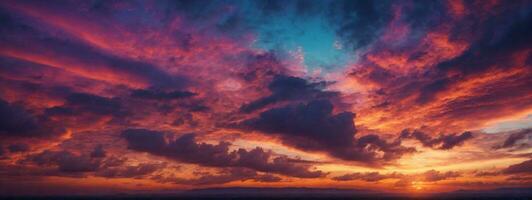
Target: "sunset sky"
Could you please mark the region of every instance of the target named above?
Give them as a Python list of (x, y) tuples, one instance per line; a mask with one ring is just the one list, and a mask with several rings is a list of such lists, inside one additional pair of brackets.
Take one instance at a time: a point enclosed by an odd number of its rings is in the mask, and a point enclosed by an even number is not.
[(138, 192), (156, 192), (218, 187), (295, 187), (359, 189), (392, 192), (425, 193), (532, 186), (532, 0), (371, 1), (248, 1), (161, 0), (117, 1), (113, 0), (51, 1), (1, 0), (0, 5), (0, 195), (55, 194), (100, 194)]

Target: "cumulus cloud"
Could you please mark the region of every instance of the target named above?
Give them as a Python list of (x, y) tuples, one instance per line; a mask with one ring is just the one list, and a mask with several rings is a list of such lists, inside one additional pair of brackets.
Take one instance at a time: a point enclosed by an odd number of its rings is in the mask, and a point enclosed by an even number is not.
[[(339, 146), (349, 146), (354, 138), (356, 130), (353, 121), (354, 113), (349, 112), (345, 112), (334, 115), (332, 113), (333, 106), (328, 100), (319, 100), (304, 104), (291, 105), (283, 107), (271, 109), (261, 113), (259, 117), (243, 122), (243, 125), (252, 129), (260, 130), (269, 133), (280, 133), (289, 136), (299, 137), (312, 140), (316, 146), (321, 145), (324, 147), (313, 147), (305, 141), (297, 145), (302, 147), (307, 145), (311, 148), (319, 148)], [(297, 144), (297, 139), (292, 141)]]
[(183, 162), (198, 164), (203, 166), (224, 167), (241, 167), (253, 169), (259, 171), (277, 173), (289, 176), (304, 178), (315, 178), (325, 175), (320, 171), (311, 171), (308, 166), (294, 162), (285, 156), (279, 156), (275, 157), (270, 151), (266, 151), (260, 147), (250, 150), (243, 149), (229, 150), (230, 143), (222, 142), (217, 144), (197, 143), (194, 134), (185, 134), (174, 140), (167, 140), (162, 132), (144, 129), (127, 129), (122, 132), (122, 137), (127, 141), (129, 149), (151, 153), (157, 155), (163, 156)]
[[(356, 129), (353, 122), (355, 114), (350, 112), (345, 112), (333, 114), (333, 106), (329, 100), (315, 100), (308, 103), (303, 103), (270, 109), (261, 113), (259, 117), (247, 120), (236, 126), (245, 130), (255, 130), (270, 134), (278, 135), (282, 138), (284, 143), (291, 145), (304, 150), (319, 151), (323, 151), (341, 159), (370, 162), (391, 160), (399, 158), (404, 154), (413, 152), (414, 149), (402, 147), (399, 142), (388, 142), (375, 135), (368, 135), (355, 139)], [(377, 151), (383, 152), (383, 155), (378, 155)]]

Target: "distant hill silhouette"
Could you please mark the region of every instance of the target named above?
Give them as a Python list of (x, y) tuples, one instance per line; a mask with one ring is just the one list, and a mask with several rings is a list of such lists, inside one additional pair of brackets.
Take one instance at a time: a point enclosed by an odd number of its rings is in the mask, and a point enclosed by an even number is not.
[(501, 188), (490, 190), (460, 190), (449, 192), (425, 194), (413, 196), (407, 194), (383, 192), (372, 190), (346, 189), (322, 188), (268, 188), (246, 187), (232, 187), (230, 188), (216, 188), (198, 189), (178, 191), (169, 191), (157, 193), (124, 193), (111, 195), (95, 196), (30, 196), (2, 197), (2, 199), (495, 199), (518, 200), (532, 199), (532, 188)]

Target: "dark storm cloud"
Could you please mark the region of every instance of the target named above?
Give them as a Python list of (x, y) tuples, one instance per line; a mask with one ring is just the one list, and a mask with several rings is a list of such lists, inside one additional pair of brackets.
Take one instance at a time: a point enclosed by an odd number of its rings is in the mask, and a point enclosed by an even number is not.
[[(250, 119), (243, 122), (236, 126), (242, 129), (249, 130), (256, 130), (271, 134), (279, 135), (285, 143), (299, 148), (305, 150), (324, 151), (329, 153), (334, 156), (348, 160), (373, 162), (379, 159), (390, 160), (396, 159), (407, 153), (412, 152), (413, 149), (404, 148), (398, 143), (389, 143), (382, 139), (376, 135), (368, 135), (355, 139), (354, 113), (349, 112), (345, 112), (334, 115), (332, 113), (333, 106), (329, 100), (317, 100), (304, 104), (289, 105), (279, 108), (275, 108), (262, 112), (258, 118)], [(383, 151), (385, 154), (380, 157), (376, 154), (376, 151)]]
[(502, 171), (505, 174), (531, 174), (532, 172), (532, 160), (528, 160), (514, 165), (512, 165)]
[(122, 132), (122, 137), (128, 142), (128, 148), (138, 151), (147, 152), (157, 155), (163, 156), (183, 162), (198, 164), (203, 166), (224, 167), (243, 167), (265, 172), (279, 173), (284, 175), (305, 178), (315, 178), (325, 175), (320, 171), (310, 171), (308, 166), (292, 162), (291, 160), (284, 156), (273, 157), (272, 152), (266, 151), (259, 147), (251, 150), (239, 149), (232, 151), (229, 150), (230, 143), (224, 142), (217, 144), (197, 143), (194, 134), (186, 134), (174, 140), (167, 141), (163, 133), (155, 131), (143, 129), (129, 129)]
[(0, 98), (0, 135), (10, 137), (38, 137), (57, 136), (64, 133), (64, 129), (63, 129), (58, 126), (54, 126), (43, 116), (36, 116), (32, 114), (19, 105), (11, 104), (7, 102)]
[(411, 131), (407, 130), (403, 130), (398, 138), (403, 139), (414, 139), (420, 141), (423, 146), (432, 148), (445, 150), (452, 149), (453, 147), (461, 145), (465, 141), (473, 138), (473, 134), (470, 132), (465, 132), (461, 134), (454, 134), (440, 135), (436, 137), (433, 137), (423, 132), (417, 130)]
[(171, 91), (169, 92), (156, 90), (142, 89), (144, 90), (138, 89), (140, 90), (134, 90), (131, 95), (132, 97), (148, 99), (155, 100), (166, 100), (179, 99), (191, 97), (192, 97), (198, 94), (187, 91)]
[(246, 112), (251, 112), (277, 102), (292, 100), (304, 100), (310, 99), (331, 98), (339, 94), (335, 92), (322, 91), (326, 84), (325, 82), (309, 82), (308, 80), (296, 77), (281, 75), (276, 75), (268, 86), (268, 88), (271, 92), (271, 95), (261, 98), (252, 102), (241, 107), (241, 111)]

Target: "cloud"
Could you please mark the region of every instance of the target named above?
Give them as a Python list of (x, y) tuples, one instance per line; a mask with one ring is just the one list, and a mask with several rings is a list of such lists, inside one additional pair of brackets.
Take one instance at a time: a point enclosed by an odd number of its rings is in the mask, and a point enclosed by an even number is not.
[(99, 144), (90, 154), (84, 153), (79, 154), (66, 150), (55, 151), (49, 150), (27, 156), (23, 162), (31, 162), (43, 168), (43, 170), (35, 172), (35, 175), (56, 176), (81, 177), (90, 175), (108, 178), (139, 178), (147, 176), (159, 170), (167, 167), (167, 164), (159, 162), (157, 163), (138, 163), (135, 165), (126, 164), (127, 158), (117, 157), (113, 155), (109, 156), (94, 153), (102, 153), (103, 149)]
[(108, 98), (86, 93), (74, 93), (67, 96), (65, 105), (53, 107), (46, 110), (46, 114), (51, 115), (79, 115), (85, 113), (92, 113), (98, 115), (108, 115), (119, 116), (124, 114), (124, 112), (121, 108), (121, 102), (117, 99)]
[(263, 175), (258, 174), (253, 170), (242, 168), (233, 168), (224, 170), (217, 174), (204, 174), (197, 178), (191, 179), (185, 179), (177, 178), (172, 181), (175, 183), (180, 184), (204, 185), (221, 184), (236, 181), (240, 181), (253, 180), (259, 182), (277, 182), (281, 180), (281, 178), (274, 176), (270, 174), (261, 174)]
[(515, 176), (510, 176), (505, 180), (512, 181), (517, 181), (521, 182), (521, 181), (526, 183), (530, 183), (531, 180), (532, 182), (532, 176), (527, 176), (517, 175)]
[[(142, 88), (152, 86), (156, 86), (161, 87), (171, 85), (175, 86), (179, 85), (182, 86), (186, 81), (182, 78), (171, 76), (152, 64), (103, 52), (89, 44), (70, 39), (68, 35), (63, 34), (57, 35), (49, 32), (41, 26), (36, 26), (18, 19), (20, 13), (14, 14), (9, 14), (1, 13), (6, 15), (7, 27), (2, 30), (2, 36), (0, 39), (4, 44), (0, 54), (22, 60), (61, 69), (80, 76), (96, 80), (105, 81), (112, 84), (121, 85), (125, 85), (132, 88)], [(40, 8), (34, 4), (19, 4), (12, 3), (10, 8), (26, 14), (34, 14), (47, 22), (58, 25), (68, 25), (65, 23), (57, 22), (58, 19), (45, 10), (50, 8)], [(82, 33), (78, 32), (79, 36), (89, 36), (87, 32)], [(63, 12), (52, 12), (55, 14), (65, 14), (64, 10)], [(43, 37), (32, 37), (38, 35)], [(7, 36), (17, 36), (15, 37), (5, 37)]]
[[(349, 82), (356, 81), (367, 99), (357, 110), (363, 125), (385, 132), (397, 132), (414, 124), (427, 126), (445, 132), (459, 132), (481, 126), (486, 122), (513, 114), (531, 106), (528, 95), (519, 95), (521, 91), (529, 91), (531, 73), (527, 70), (529, 49), (525, 44), (530, 43), (530, 13), (523, 11), (531, 6), (521, 1), (480, 7), (477, 2), (417, 2), (409, 5), (392, 3), (392, 18), (383, 32), (381, 38), (365, 51), (353, 66)], [(403, 36), (395, 31), (397, 25), (404, 26), (409, 33)], [(394, 39), (390, 42), (382, 41), (388, 33)], [(459, 7), (458, 11), (448, 9)]]
[(97, 176), (109, 178), (141, 178), (145, 176), (153, 173), (157, 171), (166, 167), (166, 165), (164, 164), (148, 163), (140, 163), (136, 165), (121, 166), (115, 167), (107, 167), (103, 169), (98, 170), (95, 174), (95, 176)]
[(436, 170), (430, 170), (423, 173), (424, 181), (429, 182), (435, 182), (448, 179), (459, 177), (462, 175), (458, 172), (450, 171), (444, 173)]
[(336, 32), (350, 48), (355, 50), (369, 45), (378, 38), (378, 36), (386, 25), (386, 23), (392, 16), (388, 13), (391, 13), (390, 4), (386, 2), (379, 3), (372, 1), (348, 1), (335, 1), (330, 6), (329, 17), (332, 24), (336, 24)]
[(401, 179), (399, 180), (394, 183), (394, 187), (398, 187), (400, 188), (407, 187), (412, 185), (412, 182), (408, 179)]
[[(183, 174), (182, 184), (220, 184), (238, 181), (279, 182), (283, 176), (324, 179), (329, 168), (317, 168), (318, 162), (300, 160), (297, 156), (320, 156), (332, 164), (397, 168), (404, 160), (399, 159), (417, 150), (400, 143), (410, 139), (428, 148), (446, 150), (445, 154), (477, 160), (513, 157), (528, 144), (528, 133), (493, 136), (498, 140), (471, 139), (478, 135), (465, 130), (477, 130), (492, 120), (508, 118), (531, 109), (532, 74), (530, 70), (531, 3), (524, 1), (440, 1), (384, 2), (339, 0), (335, 1), (260, 1), (252, 2), (230, 1), (83, 1), (55, 3), (42, 1), (0, 1), (0, 133), (1, 172), (5, 163), (28, 169), (20, 173), (2, 172), (1, 179), (12, 174), (32, 176), (31, 170), (49, 170), (51, 175), (86, 175), (113, 178), (152, 178), (166, 175), (168, 165), (152, 161), (163, 158), (189, 164)], [(332, 179), (387, 182), (395, 175), (369, 172), (343, 174)], [(218, 139), (239, 136), (268, 142), (255, 148), (241, 147)], [(124, 150), (126, 144), (130, 150), (155, 155), (130, 160), (114, 157)], [(427, 180), (448, 180), (459, 173), (434, 171), (427, 172)], [(197, 170), (197, 165), (219, 170), (189, 179), (187, 172)], [(156, 130), (174, 130), (178, 133), (193, 132), (210, 134), (209, 142), (200, 141), (195, 134), (164, 133)], [(522, 163), (501, 171), (517, 176), (527, 173)], [(276, 184), (297, 186), (311, 184), (317, 180), (306, 181)], [(503, 149), (492, 153), (489, 148), (496, 142)], [(398, 139), (394, 136), (406, 128), (413, 128)], [(286, 145), (288, 149), (265, 149), (272, 146)], [(29, 153), (33, 159), (18, 164)], [(135, 129), (131, 127), (148, 127), (152, 130)], [(119, 133), (123, 142), (115, 142)], [(416, 178), (424, 179), (424, 175), (414, 174)], [(42, 138), (62, 140), (53, 142)], [(26, 184), (25, 178), (16, 182)], [(470, 147), (480, 151), (466, 151)]]
[(59, 126), (54, 124), (47, 119), (43, 116), (36, 116), (24, 109), (22, 106), (9, 103), (0, 98), (0, 135), (10, 137), (45, 137), (58, 136), (64, 134), (65, 130)]
[(7, 148), (11, 153), (18, 152), (25, 152), (29, 150), (30, 150), (30, 149), (29, 145), (28, 145), (24, 143), (15, 143), (17, 144), (12, 144), (7, 147)]
[[(507, 65), (493, 66), (494, 64), (513, 63), (516, 61), (512, 54), (519, 52), (528, 48), (527, 44), (532, 40), (528, 35), (532, 32), (530, 23), (532, 19), (529, 13), (522, 15), (515, 13), (515, 10), (524, 9), (528, 6), (522, 7), (518, 3), (509, 5), (505, 8), (501, 7), (502, 11), (501, 15), (491, 19), (493, 23), (483, 24), (483, 31), (479, 31), (475, 42), (470, 49), (454, 59), (444, 62), (437, 66), (441, 70), (457, 70), (466, 75), (475, 74), (488, 70), (493, 67), (500, 68), (505, 68), (522, 67), (520, 66), (509, 66)], [(498, 35), (491, 34), (490, 31), (499, 31)], [(507, 23), (505, 26), (499, 26), (503, 23)], [(484, 59), (479, 59), (481, 57)]]
[(524, 161), (524, 162), (513, 165), (511, 165), (507, 168), (502, 171), (505, 174), (519, 174), (523, 173), (524, 174), (528, 174), (532, 173), (532, 159), (530, 160)]
[[(340, 113), (336, 115), (332, 115), (333, 104), (326, 100), (318, 100), (305, 104), (291, 105), (279, 108), (274, 108), (261, 113), (259, 117), (243, 122), (243, 125), (252, 129), (263, 131), (272, 134), (282, 134), (288, 136), (300, 137), (303, 139), (309, 139), (317, 145), (322, 147), (308, 147), (311, 148), (321, 148), (339, 146), (348, 146), (352, 143), (356, 130), (353, 121), (354, 113), (347, 112)], [(303, 141), (297, 146), (309, 146), (314, 145), (311, 143), (306, 145), (307, 141)], [(295, 139), (293, 142), (296, 143)]]
[(198, 94), (187, 91), (172, 91), (168, 92), (156, 90), (141, 89), (137, 89), (132, 92), (131, 96), (133, 97), (146, 99), (157, 100), (166, 100), (179, 99), (191, 97), (192, 97)]
[(260, 175), (253, 177), (253, 181), (254, 180), (258, 182), (278, 182), (282, 181), (282, 178), (279, 177), (271, 174), (263, 174), (261, 175)]
[(473, 134), (470, 132), (465, 132), (461, 134), (456, 134), (440, 135), (437, 137), (432, 137), (423, 132), (417, 130), (411, 131), (407, 130), (403, 130), (398, 138), (403, 139), (415, 139), (422, 143), (423, 146), (437, 149), (448, 150), (460, 145), (465, 141), (473, 138)]
[(264, 107), (268, 105), (283, 101), (296, 100), (304, 100), (313, 99), (330, 98), (339, 94), (335, 92), (321, 91), (326, 86), (326, 82), (309, 82), (308, 80), (296, 77), (289, 76), (283, 75), (276, 75), (270, 83), (269, 82), (268, 88), (271, 93), (271, 95), (258, 99), (242, 106), (240, 110), (244, 112), (251, 112)]
[[(247, 120), (235, 126), (247, 130), (255, 130), (270, 134), (278, 135), (282, 138), (284, 143), (291, 145), (304, 150), (317, 151), (324, 151), (336, 157), (347, 160), (370, 162), (393, 160), (399, 158), (404, 154), (413, 152), (414, 149), (405, 148), (396, 142), (391, 143), (387, 142), (376, 135), (368, 135), (355, 139), (356, 129), (354, 125), (354, 113), (348, 112), (344, 112), (332, 115), (333, 106), (329, 100), (314, 100), (306, 104), (300, 103), (279, 108), (275, 108), (262, 112), (259, 117)], [(383, 155), (378, 155), (377, 151), (383, 152)]]
[(532, 134), (532, 129), (525, 129), (509, 135), (502, 145), (495, 147), (496, 148), (508, 148), (512, 147), (520, 140), (525, 139), (527, 136)]
[(273, 157), (272, 152), (266, 151), (259, 147), (251, 150), (239, 149), (232, 151), (229, 150), (230, 143), (222, 142), (215, 144), (200, 143), (196, 142), (194, 134), (185, 134), (174, 140), (166, 140), (164, 133), (156, 131), (143, 129), (129, 129), (123, 131), (121, 135), (128, 142), (128, 148), (133, 150), (151, 153), (155, 155), (163, 156), (183, 162), (198, 164), (203, 166), (224, 167), (241, 167), (253, 169), (259, 171), (277, 173), (289, 176), (304, 178), (315, 178), (325, 175), (320, 171), (311, 171), (308, 166), (296, 163), (284, 156)]
[(96, 158), (102, 158), (106, 156), (106, 152), (103, 147), (103, 145), (97, 145), (94, 149), (90, 154), (91, 157)]
[(411, 175), (406, 175), (399, 173), (394, 172), (386, 174), (382, 174), (378, 172), (354, 173), (346, 174), (339, 176), (333, 177), (332, 180), (343, 181), (360, 180), (368, 182), (378, 182), (382, 180), (389, 179), (400, 179), (395, 183), (396, 187), (402, 187), (411, 184), (411, 181), (417, 177), (417, 178), (421, 179), (426, 182), (434, 182), (460, 177), (461, 175), (460, 173), (453, 171), (449, 171), (444, 173), (436, 170), (429, 170), (423, 173)]
[(166, 146), (166, 142), (164, 136), (161, 132), (151, 130), (143, 129), (127, 129), (122, 132), (121, 135), (127, 141), (129, 149), (140, 151), (155, 152), (159, 152)]
[(92, 172), (96, 171), (100, 166), (100, 160), (91, 159), (90, 157), (82, 155), (76, 155), (68, 151), (53, 151), (47, 150), (38, 154), (30, 156), (28, 159), (35, 163), (39, 165), (46, 166), (57, 166), (58, 170), (61, 172), (73, 173)]
[(357, 180), (361, 180), (369, 182), (377, 182), (386, 179), (395, 179), (403, 177), (403, 175), (398, 173), (382, 174), (378, 172), (367, 172), (365, 173), (352, 173), (334, 177), (331, 179), (338, 181), (346, 181)]
[(63, 104), (47, 108), (45, 108), (43, 112), (46, 117), (51, 118), (72, 129), (90, 129), (95, 126), (99, 126), (103, 124), (109, 124), (126, 125), (128, 119), (136, 116), (130, 109), (124, 106), (128, 101), (118, 97), (112, 98), (86, 93), (79, 93), (75, 92), (67, 95)]
[(479, 171), (474, 174), (474, 175), (478, 177), (491, 176), (496, 176), (501, 174), (501, 172), (495, 171)]

